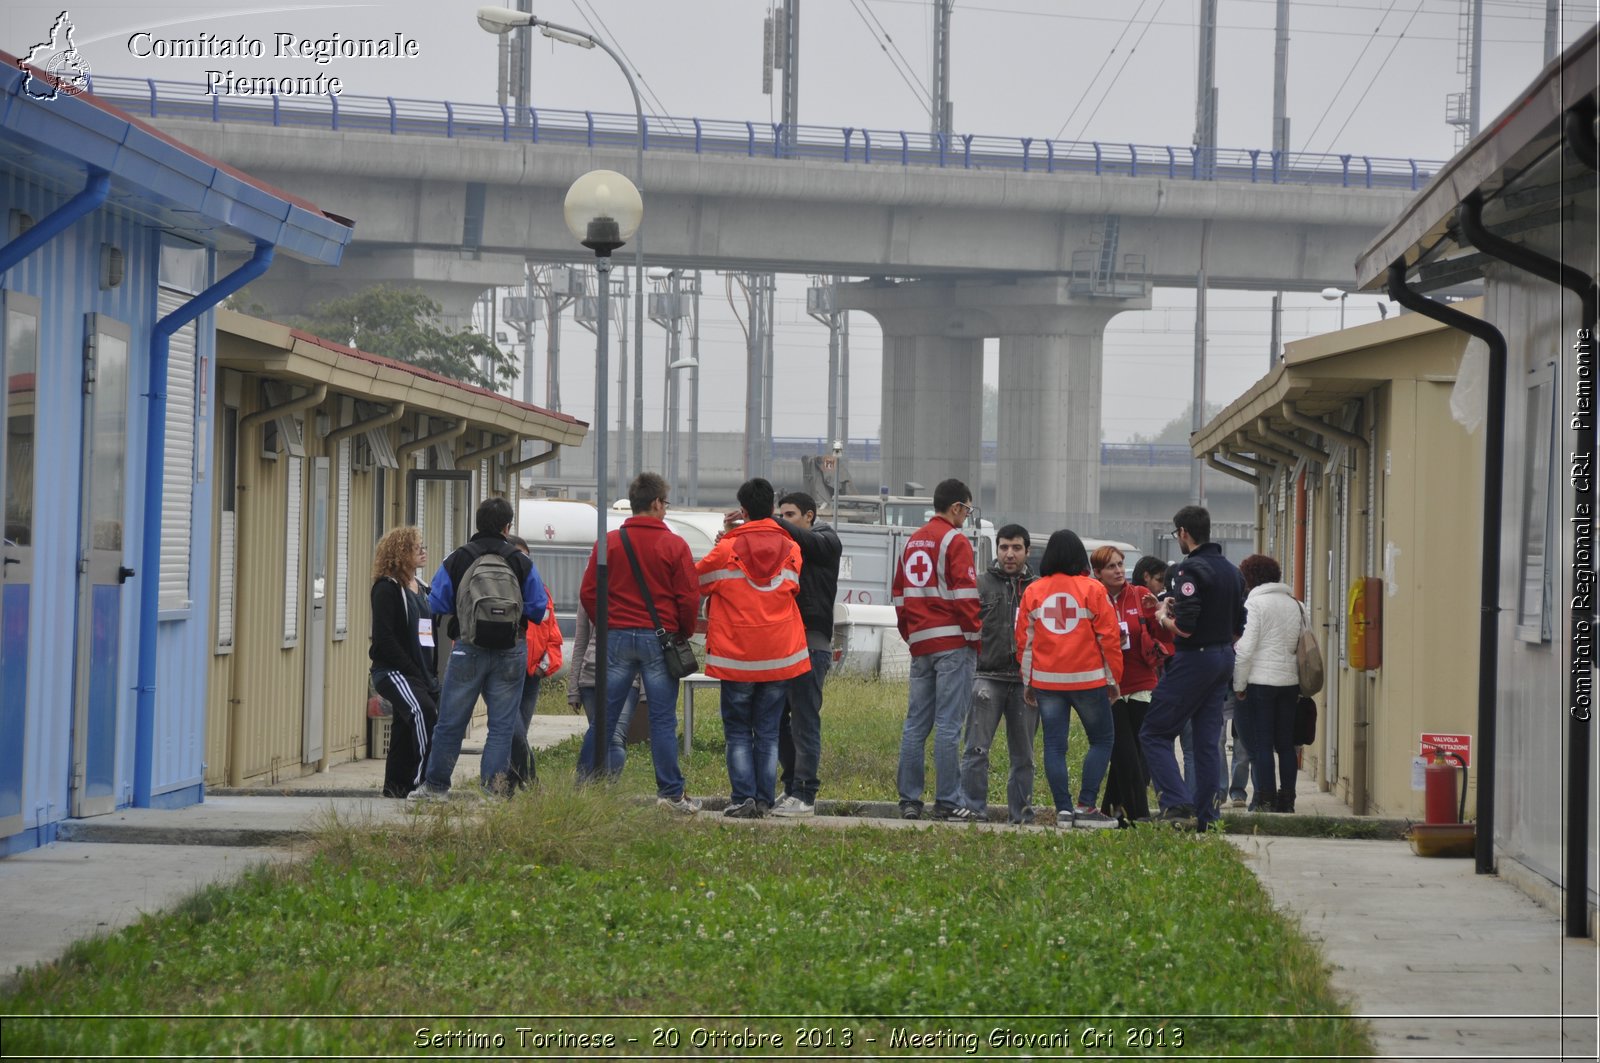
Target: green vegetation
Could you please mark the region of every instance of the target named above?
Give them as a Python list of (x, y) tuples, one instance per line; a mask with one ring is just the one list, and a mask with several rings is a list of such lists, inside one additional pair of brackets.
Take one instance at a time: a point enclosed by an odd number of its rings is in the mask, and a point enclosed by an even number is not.
[[(904, 829), (830, 819), (793, 823), (685, 819), (638, 798), (655, 790), (647, 752), (637, 747), (619, 785), (578, 788), (571, 781), (577, 741), (542, 755), (540, 788), (509, 802), (457, 800), (390, 823), (328, 822), (304, 861), (262, 869), (116, 934), (75, 945), (61, 962), (22, 974), (0, 999), (7, 1055), (73, 1057), (187, 1054), (467, 1056), (693, 1055), (732, 1059), (773, 1055), (1017, 1058), (1025, 1055), (1348, 1056), (1370, 1052), (1365, 1027), (1346, 1015), (1315, 949), (1271, 903), (1225, 838), (1164, 831), (1026, 831), (935, 825)], [(905, 685), (836, 681), (826, 701), (824, 797), (891, 801)], [(719, 795), (727, 784), (715, 696), (702, 696), (688, 772), (692, 794)], [(1003, 794), (1004, 742), (993, 761), (992, 796)], [(566, 712), (560, 690), (550, 691), (540, 711)], [(574, 1040), (581, 1035), (613, 1036), (615, 1047)]]
[[(538, 792), (507, 803), (450, 803), (394, 825), (328, 824), (308, 861), (254, 872), (233, 888), (208, 888), (178, 910), (72, 949), (61, 963), (27, 973), (4, 1000), (7, 1054), (324, 1053), (418, 1054), (416, 1030), (498, 1032), (517, 1053), (516, 1028), (614, 1034), (622, 1052), (648, 1052), (653, 1029), (676, 1030), (686, 1052), (696, 1028), (783, 1034), (785, 1047), (722, 1047), (728, 1059), (794, 1051), (797, 1028), (832, 1031), (834, 1052), (929, 1055), (927, 1043), (893, 1045), (896, 1030), (980, 1037), (980, 1059), (1021, 1054), (1019, 1045), (990, 1046), (990, 1030), (1069, 1035), (1080, 1053), (1084, 1029), (1113, 1031), (1103, 1053), (1212, 1055), (1359, 1054), (1369, 1050), (1362, 1026), (1343, 1016), (1315, 950), (1278, 914), (1224, 839), (1165, 832), (1023, 832), (955, 827), (904, 829), (687, 821), (605, 787), (579, 791), (563, 780), (547, 780)], [(1130, 1048), (1127, 1030), (1149, 1030), (1147, 1042)]]

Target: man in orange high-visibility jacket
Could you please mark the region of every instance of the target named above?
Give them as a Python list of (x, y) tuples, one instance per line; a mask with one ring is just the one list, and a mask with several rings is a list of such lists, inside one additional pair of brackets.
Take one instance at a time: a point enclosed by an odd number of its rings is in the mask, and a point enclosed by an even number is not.
[(958, 479), (947, 479), (936, 486), (933, 498), (935, 517), (910, 537), (892, 582), (892, 600), (897, 612), (899, 632), (909, 645), (911, 667), (908, 711), (903, 730), (897, 776), (900, 811), (903, 819), (919, 819), (923, 813), (924, 759), (928, 735), (934, 733), (935, 797), (933, 819), (971, 821), (978, 817), (964, 798), (960, 777), (959, 743), (970, 707), (976, 659), (981, 637), (980, 606), (973, 547), (960, 528), (972, 510), (970, 490)]
[(743, 513), (732, 515), (714, 547), (696, 566), (708, 610), (706, 675), (721, 680), (721, 706), (732, 800), (723, 815), (735, 818), (758, 818), (766, 815), (774, 803), (778, 760), (778, 725), (790, 679), (810, 671), (805, 628), (797, 603), (801, 565), (800, 547), (772, 518), (776, 492), (766, 479), (756, 478), (745, 482), (736, 493)]

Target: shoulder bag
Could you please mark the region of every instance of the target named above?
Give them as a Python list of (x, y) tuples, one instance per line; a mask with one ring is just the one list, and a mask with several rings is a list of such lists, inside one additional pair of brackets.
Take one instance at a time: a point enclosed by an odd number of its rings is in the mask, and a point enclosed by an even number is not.
[(698, 671), (698, 664), (692, 647), (683, 636), (666, 631), (659, 618), (652, 595), (625, 529), (620, 529), (619, 535), (662, 650), (667, 672), (674, 681), (679, 680)]
[(1302, 625), (1296, 649), (1296, 661), (1300, 692), (1304, 695), (1314, 695), (1322, 689), (1324, 682), (1324, 666), (1322, 654), (1309, 623), (1308, 612), (1303, 603), (1297, 603), (1301, 613)]

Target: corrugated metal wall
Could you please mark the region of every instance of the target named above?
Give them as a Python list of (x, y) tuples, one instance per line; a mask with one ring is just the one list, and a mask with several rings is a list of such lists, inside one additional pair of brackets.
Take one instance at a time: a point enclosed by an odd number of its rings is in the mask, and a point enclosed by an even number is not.
[[(1504, 333), (1509, 349), (1501, 562), (1498, 754), (1496, 849), (1560, 885), (1564, 880), (1564, 810), (1569, 799), (1565, 775), (1568, 716), (1567, 676), (1573, 654), (1569, 598), (1574, 548), (1573, 494), (1568, 463), (1576, 442), (1571, 422), (1576, 392), (1571, 347), (1581, 320), (1577, 297), (1522, 272), (1495, 264), (1488, 272), (1485, 317)], [(1552, 639), (1548, 642), (1523, 641), (1516, 636), (1517, 610), (1527, 563), (1522, 533), (1527, 492), (1524, 456), (1531, 445), (1526, 381), (1531, 372), (1553, 360), (1556, 438), (1553, 450), (1552, 553), (1546, 562), (1554, 567)], [(1540, 252), (1592, 270), (1596, 252), (1595, 217), (1581, 199), (1561, 230), (1545, 229), (1525, 242)], [(1594, 868), (1600, 822), (1591, 817), (1588, 861)], [(1591, 759), (1600, 764), (1600, 730), (1590, 723)], [(1600, 771), (1590, 769), (1589, 808), (1595, 808)], [(1591, 877), (1591, 902), (1599, 884)]]
[[(11, 269), (2, 280), (6, 288), (40, 298), (39, 363), (36, 379), (35, 520), (28, 671), (24, 820), (29, 828), (56, 822), (67, 816), (76, 648), (77, 586), (76, 563), (82, 440), (82, 378), (85, 313), (99, 313), (129, 326), (131, 333), (125, 452), (123, 564), (136, 568), (141, 550), (149, 337), (155, 320), (159, 235), (140, 220), (103, 207)], [(159, 631), (153, 789), (156, 795), (193, 785), (201, 778), (201, 725), (207, 621), (200, 609), (164, 616)], [(143, 580), (156, 575), (141, 572), (122, 589), (114, 795), (121, 805), (131, 801), (134, 758), (138, 594)], [(15, 208), (41, 220), (77, 190), (47, 192), (18, 177), (0, 177), (0, 217)], [(112, 245), (124, 254), (124, 275), (117, 287), (100, 287), (101, 246)], [(209, 479), (196, 484), (196, 523), (209, 534)], [(201, 318), (202, 356), (210, 357), (210, 318)], [(194, 573), (196, 595), (209, 594), (208, 570)]]

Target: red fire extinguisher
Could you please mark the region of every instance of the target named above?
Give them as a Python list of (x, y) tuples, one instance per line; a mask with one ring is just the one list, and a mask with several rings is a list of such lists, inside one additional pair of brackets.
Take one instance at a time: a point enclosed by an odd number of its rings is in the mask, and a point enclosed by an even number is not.
[[(1431, 751), (1435, 758), (1425, 767), (1425, 823), (1430, 824), (1456, 824), (1464, 821), (1466, 790), (1466, 767), (1464, 759), (1460, 754), (1434, 747)], [(1453, 758), (1459, 765), (1461, 780), (1458, 806), (1457, 787), (1457, 767), (1446, 758)]]

